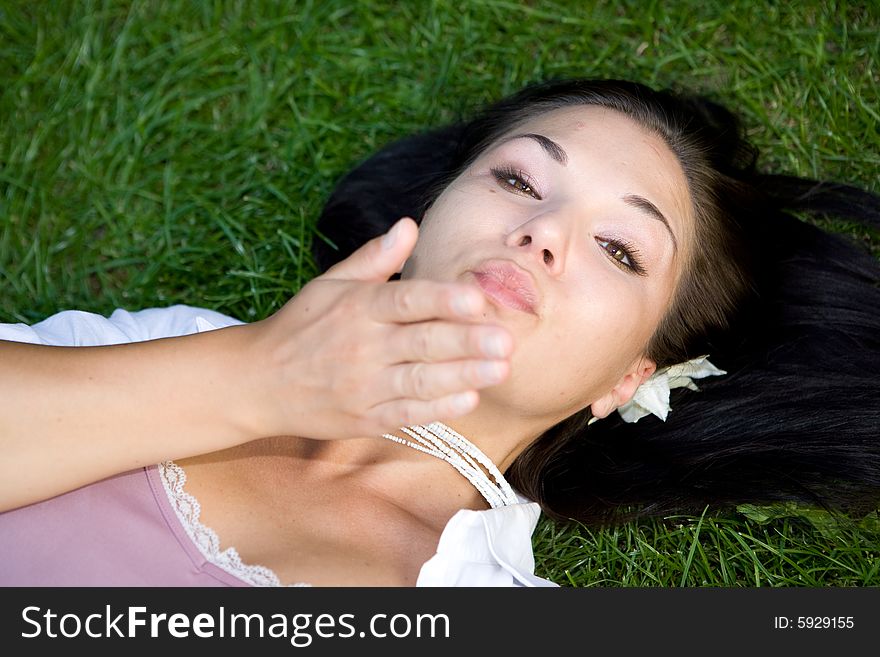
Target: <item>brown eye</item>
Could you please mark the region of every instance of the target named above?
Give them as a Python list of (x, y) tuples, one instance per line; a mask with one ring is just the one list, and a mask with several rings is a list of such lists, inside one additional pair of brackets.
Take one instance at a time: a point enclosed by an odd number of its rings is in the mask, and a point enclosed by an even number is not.
[(628, 265), (630, 264), (626, 253), (621, 249), (613, 245), (609, 245), (608, 250), (611, 257), (618, 261)]
[(499, 185), (515, 193), (541, 200), (541, 196), (537, 193), (531, 184), (527, 181), (526, 177), (523, 173), (505, 169), (492, 169), (491, 172), (495, 178)]
[(514, 177), (508, 178), (505, 182), (512, 187), (514, 187), (519, 191), (526, 194), (530, 195), (534, 195), (532, 188), (526, 183)]
[(632, 268), (632, 264), (629, 258), (627, 251), (620, 245), (614, 242), (597, 238), (597, 243), (604, 248), (611, 258), (628, 267)]
[(632, 246), (617, 241), (601, 239), (597, 237), (596, 241), (608, 255), (613, 260), (628, 271), (644, 276), (646, 272), (639, 262), (636, 256), (637, 252)]

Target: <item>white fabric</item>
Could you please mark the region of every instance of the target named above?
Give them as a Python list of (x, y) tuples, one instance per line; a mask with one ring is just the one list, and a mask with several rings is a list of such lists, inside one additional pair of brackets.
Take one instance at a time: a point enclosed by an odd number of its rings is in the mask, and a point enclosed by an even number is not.
[[(540, 506), (521, 497), (521, 503), (501, 508), (482, 511), (461, 510), (450, 519), (442, 533), (435, 556), (424, 564), (418, 577), (417, 586), (558, 586), (553, 582), (535, 576), (531, 537), (540, 515)], [(176, 305), (165, 308), (154, 308), (131, 312), (118, 308), (107, 318), (97, 314), (80, 311), (63, 311), (31, 326), (24, 324), (0, 324), (0, 340), (62, 346), (91, 346), (126, 343), (184, 335), (236, 325), (244, 322), (212, 310), (183, 305)], [(254, 567), (242, 564), (245, 569)]]
[(665, 368), (656, 372), (639, 386), (631, 400), (617, 409), (623, 420), (631, 424), (652, 413), (664, 421), (672, 409), (669, 402), (671, 388), (685, 387), (696, 392), (698, 388), (692, 379), (727, 374), (708, 361), (708, 356), (704, 355), (694, 359)]
[(423, 565), (416, 586), (476, 586), (499, 587), (519, 586), (536, 587), (554, 587), (555, 583), (534, 575), (534, 559), (531, 542), (531, 537), (540, 515), (540, 506), (521, 497), (522, 503), (483, 511), (460, 510), (449, 521), (441, 536), (436, 554)]

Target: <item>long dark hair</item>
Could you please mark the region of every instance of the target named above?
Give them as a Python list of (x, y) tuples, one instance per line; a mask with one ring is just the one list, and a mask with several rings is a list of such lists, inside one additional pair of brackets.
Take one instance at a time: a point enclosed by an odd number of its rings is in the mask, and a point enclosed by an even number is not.
[(661, 367), (705, 353), (729, 374), (700, 382), (700, 393), (673, 391), (671, 414), (665, 423), (650, 416), (632, 425), (614, 415), (587, 427), (588, 409), (554, 426), (519, 456), (506, 473), (512, 484), (554, 517), (601, 523), (619, 522), (635, 515), (655, 515), (749, 502), (791, 500), (851, 511), (870, 509), (880, 500), (880, 264), (856, 242), (819, 229), (793, 214), (845, 217), (874, 227), (880, 225), (880, 198), (855, 187), (759, 172), (756, 150), (745, 141), (736, 116), (720, 105), (702, 97), (650, 89), (637, 83), (614, 80), (567, 80), (534, 85), (482, 111), (475, 119), (395, 142), (364, 162), (339, 182), (318, 220), (318, 231), (336, 245), (317, 239), (312, 248), (322, 272), (405, 214), (419, 220), (439, 192), (483, 150), (522, 121), (550, 110), (571, 105), (598, 105), (622, 112), (664, 139), (678, 158), (687, 177), (696, 218), (698, 245), (670, 308), (649, 345), (648, 353)]

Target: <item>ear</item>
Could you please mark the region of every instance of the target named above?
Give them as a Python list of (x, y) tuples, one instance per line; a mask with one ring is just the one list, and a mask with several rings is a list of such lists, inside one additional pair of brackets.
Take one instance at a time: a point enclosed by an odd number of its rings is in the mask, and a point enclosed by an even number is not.
[(606, 417), (619, 407), (630, 401), (640, 385), (656, 371), (656, 362), (646, 357), (641, 357), (634, 365), (607, 394), (594, 401), (590, 407), (593, 417), (599, 419)]

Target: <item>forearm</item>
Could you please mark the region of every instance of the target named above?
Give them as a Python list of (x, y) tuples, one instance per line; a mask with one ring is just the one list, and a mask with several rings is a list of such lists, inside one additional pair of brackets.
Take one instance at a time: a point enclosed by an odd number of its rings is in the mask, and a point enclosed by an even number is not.
[(485, 323), (486, 297), (474, 285), (424, 280), (385, 281), (395, 272), (399, 272), (415, 246), (419, 227), (410, 219), (403, 219), (387, 235), (372, 240), (308, 284), (273, 315), (263, 320), (181, 337), (105, 347), (49, 347), (0, 341), (0, 511), (37, 501), (145, 464), (212, 452), (264, 437), (297, 436), (322, 441), (380, 436), (399, 427), (462, 416), (472, 411), (478, 402), (477, 389), (499, 384), (507, 376), (513, 345), (507, 330)]
[(52, 347), (0, 341), (0, 509), (7, 509), (38, 501), (127, 470), (167, 459), (174, 459), (218, 450), (257, 438), (246, 424), (248, 354), (242, 326), (185, 336), (120, 345), (93, 347)]

